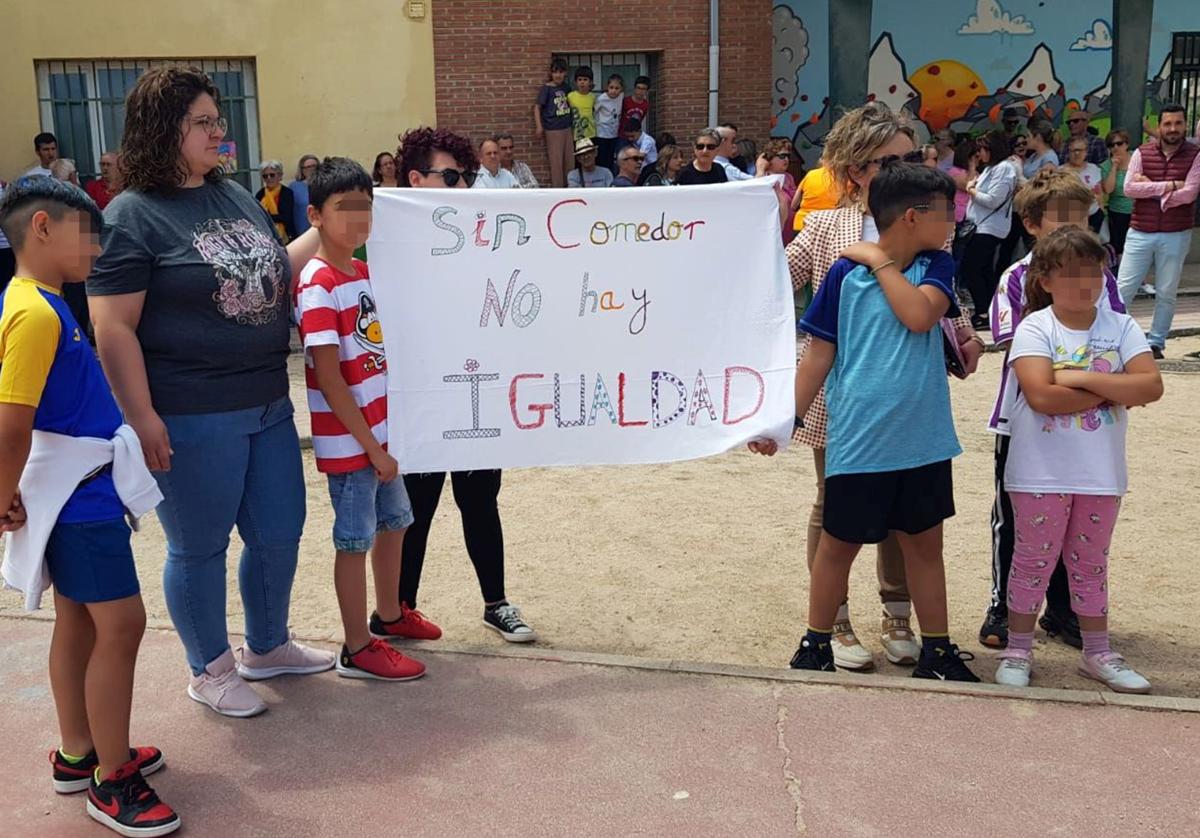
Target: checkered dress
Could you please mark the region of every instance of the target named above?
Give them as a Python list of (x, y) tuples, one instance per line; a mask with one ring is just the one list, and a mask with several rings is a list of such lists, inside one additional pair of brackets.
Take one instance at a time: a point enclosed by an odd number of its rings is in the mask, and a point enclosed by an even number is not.
[[(845, 249), (862, 240), (864, 214), (859, 207), (850, 206), (836, 209), (810, 212), (806, 217), (803, 229), (786, 248), (787, 261), (794, 289), (798, 291), (807, 283), (811, 283), (814, 295), (819, 288), (831, 267)], [(793, 440), (815, 448), (826, 448), (827, 414), (824, 391), (822, 387), (805, 418), (805, 427), (794, 432)], [(811, 339), (807, 336), (798, 344), (797, 359), (802, 359)], [(969, 318), (961, 315), (954, 322), (957, 327), (970, 326)], [(953, 239), (952, 235), (943, 248), (949, 252)]]

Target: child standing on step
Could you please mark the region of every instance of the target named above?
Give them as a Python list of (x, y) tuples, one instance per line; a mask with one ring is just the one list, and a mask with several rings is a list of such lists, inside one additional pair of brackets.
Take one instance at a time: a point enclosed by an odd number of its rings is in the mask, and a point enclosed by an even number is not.
[(1161, 398), (1164, 385), (1143, 332), (1132, 317), (1095, 304), (1104, 290), (1105, 250), (1093, 233), (1070, 225), (1052, 233), (1035, 244), (1026, 280), (1026, 313), (1015, 334), (1009, 356), (1019, 387), (1011, 418), (1011, 441), (1004, 479), (1012, 504), (1016, 533), (1008, 593), (1008, 644), (996, 674), (996, 683), (1027, 687), (1032, 671), (1033, 628), (1051, 574), (1061, 555), (1067, 571), (1072, 607), (1079, 617), (1083, 650), (1079, 673), (1121, 692), (1146, 693), (1151, 685), (1110, 648), (1108, 630), (1108, 552), (1121, 498), (1127, 487), (1125, 443), (1129, 406), (1143, 405)]

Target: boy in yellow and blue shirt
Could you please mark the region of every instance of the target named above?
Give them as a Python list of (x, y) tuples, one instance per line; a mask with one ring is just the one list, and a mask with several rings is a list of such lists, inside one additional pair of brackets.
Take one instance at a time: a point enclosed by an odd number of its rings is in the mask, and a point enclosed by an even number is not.
[[(61, 746), (50, 753), (56, 793), (88, 791), (87, 810), (91, 818), (124, 835), (159, 836), (179, 829), (179, 816), (158, 798), (142, 777), (164, 766), (158, 749), (129, 747), (129, 719), (136, 658), (146, 620), (130, 543), (130, 529), (109, 466), (85, 476), (65, 502), (45, 544), (45, 562), (54, 590), (56, 617), (50, 652), (50, 677), (61, 733)], [(16, 274), (0, 298), (0, 451), (0, 509), (19, 508), (18, 487), (32, 448), (34, 431), (69, 437), (111, 439), (124, 421), (91, 347), (61, 294), (64, 283), (85, 281), (100, 250), (101, 212), (80, 188), (47, 177), (30, 176), (11, 184), (0, 201), (0, 225), (16, 253)]]

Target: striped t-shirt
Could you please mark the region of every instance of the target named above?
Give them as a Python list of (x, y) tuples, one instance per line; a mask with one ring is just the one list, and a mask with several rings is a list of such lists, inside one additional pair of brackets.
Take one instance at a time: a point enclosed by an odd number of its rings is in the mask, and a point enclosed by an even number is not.
[(302, 271), (296, 293), (296, 318), (306, 355), (306, 385), (311, 418), (313, 447), (318, 470), (324, 473), (344, 473), (368, 467), (371, 463), (364, 450), (332, 411), (318, 385), (311, 353), (312, 347), (338, 345), (342, 376), (377, 441), (386, 447), (387, 435), (386, 366), (381, 326), (376, 312), (366, 263), (354, 259), (355, 275), (349, 275), (318, 258), (312, 258)]
[[(988, 425), (991, 432), (1006, 436), (1010, 435), (1010, 419), (1018, 394), (1017, 378), (1009, 360), (1009, 348), (1021, 319), (1026, 302), (1026, 275), (1033, 253), (1029, 253), (1006, 270), (1001, 277), (991, 305), (990, 324), (995, 345), (1006, 347), (1002, 366), (1000, 386)], [(1096, 303), (1098, 310), (1108, 309), (1121, 314), (1127, 313), (1119, 293), (1117, 279), (1106, 266), (1103, 272), (1105, 286)]]

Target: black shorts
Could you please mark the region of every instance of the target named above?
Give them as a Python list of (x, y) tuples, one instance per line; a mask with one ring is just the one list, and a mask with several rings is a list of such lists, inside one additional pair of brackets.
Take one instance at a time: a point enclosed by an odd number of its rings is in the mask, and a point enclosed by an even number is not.
[(826, 478), (823, 517), (823, 529), (835, 538), (849, 543), (864, 544), (883, 542), (892, 530), (916, 535), (955, 515), (951, 462), (947, 460), (923, 466), (897, 471), (838, 475)]

